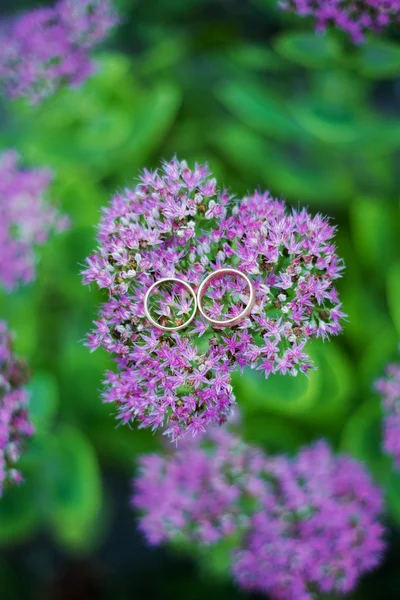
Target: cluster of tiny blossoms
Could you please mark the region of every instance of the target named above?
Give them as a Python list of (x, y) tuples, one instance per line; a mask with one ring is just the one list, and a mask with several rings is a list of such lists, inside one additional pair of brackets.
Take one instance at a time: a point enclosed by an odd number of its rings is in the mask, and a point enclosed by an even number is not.
[(375, 384), (375, 386), (382, 396), (384, 415), (384, 448), (386, 452), (393, 456), (397, 467), (400, 468), (400, 364), (389, 364), (386, 369), (386, 377), (378, 380)]
[(87, 51), (101, 41), (116, 24), (118, 19), (110, 0), (60, 0), (53, 8), (39, 8), (25, 13), (9, 23), (3, 23), (0, 39), (2, 51), (0, 58), (0, 77), (3, 81), (8, 96), (12, 98), (25, 97), (34, 105), (53, 93), (63, 84), (77, 86), (84, 82), (93, 71), (93, 64)]
[(385, 27), (400, 21), (400, 0), (280, 0), (280, 5), (283, 10), (293, 10), (301, 16), (312, 16), (316, 21), (316, 28), (319, 33), (323, 32), (331, 25), (347, 32), (356, 44), (364, 41), (364, 36), (368, 31), (379, 32)]
[(0, 497), (5, 486), (14, 483), (19, 483), (22, 479), (21, 475), (15, 466), (18, 461), (23, 448), (24, 441), (32, 435), (34, 431), (33, 427), (29, 420), (27, 412), (27, 393), (22, 386), (27, 382), (27, 370), (25, 364), (14, 356), (11, 344), (11, 336), (5, 323), (0, 320)]
[(166, 541), (192, 544), (198, 547), (215, 544), (221, 541), (229, 553), (231, 573), (242, 588), (268, 593), (275, 600), (313, 600), (315, 592), (346, 592), (354, 588), (361, 575), (379, 564), (385, 545), (383, 539), (384, 530), (379, 521), (382, 505), (381, 493), (373, 484), (362, 466), (348, 456), (334, 456), (326, 443), (322, 441), (302, 450), (292, 459), (285, 456), (267, 457), (263, 452), (248, 445), (227, 430), (220, 429), (192, 438), (185, 438), (178, 449), (166, 456), (154, 454), (140, 458), (140, 473), (134, 484), (133, 506), (141, 512), (140, 527), (151, 545)]
[(60, 231), (66, 228), (68, 221), (65, 217), (60, 217), (55, 210), (43, 201), (52, 177), (51, 173), (47, 169), (33, 170), (23, 170), (18, 166), (19, 158), (15, 151), (7, 151), (0, 154), (0, 285), (9, 290), (15, 288), (20, 282), (25, 283), (34, 279), (35, 275), (35, 256), (34, 249), (36, 245), (41, 245), (47, 241), (49, 234), (52, 230)]
[[(120, 417), (124, 422), (137, 420), (142, 427), (156, 428), (167, 425), (167, 434), (173, 439), (202, 430), (210, 423), (224, 423), (235, 401), (231, 385), (231, 370), (247, 366), (258, 369), (267, 377), (272, 373), (306, 373), (313, 366), (304, 350), (307, 339), (318, 337), (326, 338), (341, 331), (340, 303), (333, 283), (343, 268), (332, 241), (336, 230), (323, 217), (285, 208), (284, 202), (273, 199), (268, 192), (255, 194), (237, 202), (226, 190), (220, 190), (206, 167), (196, 165), (193, 171), (177, 159), (163, 165), (162, 171), (145, 171), (137, 185), (116, 195), (103, 213), (98, 234), (99, 248), (89, 259), (84, 274), (85, 283), (94, 283), (107, 291), (107, 298), (86, 344), (93, 350), (102, 345), (117, 358), (118, 372), (106, 374), (105, 401), (117, 403)], [(149, 286), (161, 278), (175, 276), (197, 288), (206, 275), (221, 267), (234, 267), (250, 276), (255, 287), (256, 303), (251, 314), (236, 326), (227, 328), (214, 327), (200, 315), (187, 327), (175, 333), (161, 331), (146, 320), (144, 309), (144, 296)], [(159, 322), (171, 326), (185, 322), (192, 308), (184, 295), (166, 294), (158, 306)], [(211, 294), (220, 315), (223, 311), (223, 304), (233, 297), (216, 286)], [(247, 303), (239, 284), (233, 294)]]

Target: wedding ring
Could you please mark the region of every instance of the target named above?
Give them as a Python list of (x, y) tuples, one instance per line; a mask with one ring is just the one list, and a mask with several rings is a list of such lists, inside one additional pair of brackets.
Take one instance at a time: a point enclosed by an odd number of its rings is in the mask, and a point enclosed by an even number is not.
[[(231, 268), (220, 268), (207, 276), (200, 285), (197, 292), (197, 302), (199, 310), (203, 317), (212, 324), (217, 326), (230, 327), (239, 323), (249, 315), (255, 303), (255, 292), (253, 284), (249, 277), (237, 269)], [(249, 290), (249, 299), (247, 304), (243, 310), (237, 315), (231, 318), (223, 320), (218, 320), (211, 317), (205, 312), (202, 303), (203, 298), (210, 284), (216, 279), (224, 276), (225, 275), (235, 275), (243, 279), (246, 283)]]
[[(145, 295), (144, 302), (144, 309), (146, 317), (155, 327), (164, 331), (169, 331), (169, 332), (181, 330), (189, 325), (195, 317), (197, 310), (197, 299), (196, 294), (192, 287), (186, 282), (178, 278), (172, 277), (166, 277), (155, 282), (150, 286)], [(179, 284), (185, 288), (191, 295), (194, 301), (194, 305), (192, 313), (188, 320), (187, 320), (181, 325), (168, 327), (161, 324), (151, 316), (149, 308), (149, 301), (152, 293), (159, 285), (169, 282), (174, 282)]]

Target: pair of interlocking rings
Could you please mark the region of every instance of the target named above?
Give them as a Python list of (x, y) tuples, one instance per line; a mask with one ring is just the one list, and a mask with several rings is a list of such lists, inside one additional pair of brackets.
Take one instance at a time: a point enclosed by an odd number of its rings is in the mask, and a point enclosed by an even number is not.
[[(203, 317), (214, 326), (225, 327), (231, 327), (238, 324), (250, 314), (255, 302), (255, 292), (253, 284), (249, 277), (237, 269), (231, 268), (220, 268), (207, 276), (201, 283), (196, 293), (190, 284), (176, 277), (169, 277), (163, 278), (153, 283), (146, 292), (144, 300), (144, 309), (146, 317), (152, 325), (164, 331), (177, 331), (187, 327), (192, 322), (196, 315), (198, 309)], [(226, 275), (234, 275), (243, 279), (246, 283), (249, 290), (249, 299), (245, 307), (237, 316), (223, 320), (218, 320), (213, 318), (206, 314), (203, 305), (203, 298), (207, 290), (214, 280), (222, 277)], [(151, 316), (149, 308), (149, 301), (152, 293), (160, 284), (171, 282), (180, 283), (190, 294), (194, 301), (194, 309), (189, 319), (182, 324), (175, 326), (168, 327), (160, 324)]]

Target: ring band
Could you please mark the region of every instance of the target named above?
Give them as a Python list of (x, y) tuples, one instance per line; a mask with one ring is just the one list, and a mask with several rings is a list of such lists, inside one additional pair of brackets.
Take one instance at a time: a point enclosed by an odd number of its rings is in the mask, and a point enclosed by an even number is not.
[[(221, 326), (234, 326), (244, 319), (250, 314), (255, 302), (255, 292), (253, 284), (249, 277), (237, 269), (231, 268), (220, 268), (207, 276), (200, 285), (197, 292), (197, 304), (200, 312), (205, 319), (214, 325)], [(229, 319), (221, 320), (214, 319), (206, 314), (202, 306), (202, 300), (209, 285), (217, 278), (218, 278), (224, 275), (236, 275), (244, 279), (249, 289), (249, 300), (246, 306), (240, 314)]]
[[(197, 310), (197, 306), (198, 306), (196, 294), (192, 287), (186, 282), (178, 278), (172, 277), (167, 277), (159, 280), (155, 282), (150, 286), (145, 295), (144, 302), (144, 309), (146, 317), (150, 322), (153, 325), (159, 329), (171, 332), (180, 330), (188, 326), (192, 321), (195, 317)], [(168, 282), (176, 282), (180, 284), (188, 290), (192, 297), (194, 301), (194, 308), (192, 314), (186, 322), (178, 326), (167, 327), (160, 324), (151, 316), (148, 305), (150, 296), (153, 290), (160, 285)]]

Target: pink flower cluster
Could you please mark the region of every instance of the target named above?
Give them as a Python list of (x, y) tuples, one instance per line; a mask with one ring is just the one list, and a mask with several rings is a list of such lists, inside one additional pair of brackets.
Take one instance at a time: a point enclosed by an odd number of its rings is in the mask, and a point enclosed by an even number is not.
[(0, 40), (2, 50), (0, 57), (0, 77), (3, 81), (8, 96), (12, 98), (25, 97), (34, 105), (53, 93), (63, 84), (78, 86), (92, 74), (93, 66), (88, 50), (103, 39), (119, 20), (110, 0), (60, 0), (53, 8), (40, 8), (24, 13), (11, 22), (3, 24)]
[(25, 283), (35, 279), (35, 246), (44, 244), (47, 240), (50, 232), (54, 230), (61, 231), (67, 227), (69, 221), (64, 217), (60, 217), (55, 210), (44, 202), (44, 197), (52, 178), (50, 171), (45, 169), (35, 170), (24, 170), (19, 167), (19, 155), (14, 151), (10, 150), (0, 154), (0, 285), (11, 291), (21, 282)]
[(310, 16), (315, 19), (317, 32), (322, 33), (331, 25), (347, 32), (356, 43), (364, 42), (364, 36), (368, 31), (379, 32), (385, 27), (400, 21), (400, 0), (281, 0), (280, 5), (283, 10), (293, 10), (301, 16)]
[(13, 354), (11, 343), (11, 336), (4, 321), (0, 321), (0, 497), (5, 486), (14, 483), (18, 483), (22, 481), (21, 475), (15, 466), (19, 459), (25, 440), (34, 434), (34, 429), (28, 418), (27, 409), (28, 398), (26, 392), (22, 386), (27, 382), (27, 366)]
[(234, 577), (242, 588), (268, 593), (275, 600), (312, 600), (314, 593), (347, 592), (355, 587), (361, 575), (379, 564), (385, 545), (383, 540), (384, 530), (378, 519), (382, 510), (382, 496), (362, 466), (348, 456), (334, 456), (326, 443), (322, 441), (301, 450), (294, 459), (283, 456), (270, 457), (241, 441), (239, 437), (225, 430), (220, 429), (194, 438), (185, 438), (179, 448), (166, 456), (155, 454), (140, 458), (140, 473), (134, 484), (133, 506), (141, 511), (140, 527), (150, 544), (186, 541), (196, 546), (217, 544), (220, 540), (230, 554), (230, 567)]
[(383, 409), (385, 414), (384, 421), (384, 448), (387, 453), (393, 456), (397, 467), (400, 468), (400, 364), (389, 364), (386, 369), (386, 377), (379, 379), (375, 384), (375, 386), (382, 396)]
[[(161, 172), (145, 171), (136, 187), (119, 192), (103, 212), (98, 235), (99, 250), (89, 258), (84, 274), (85, 283), (95, 283), (108, 293), (87, 344), (93, 350), (101, 345), (117, 357), (118, 373), (107, 373), (105, 401), (117, 403), (120, 417), (124, 422), (138, 421), (142, 427), (168, 427), (167, 433), (174, 440), (188, 431), (201, 431), (210, 423), (224, 423), (235, 401), (231, 385), (231, 370), (247, 366), (258, 369), (267, 377), (273, 373), (306, 373), (313, 366), (304, 348), (307, 340), (316, 337), (327, 338), (340, 332), (341, 307), (333, 281), (340, 276), (343, 267), (332, 242), (336, 229), (323, 217), (285, 208), (285, 203), (272, 198), (268, 192), (256, 193), (239, 201), (217, 186), (207, 167), (196, 165), (192, 171), (183, 160), (164, 164)], [(201, 316), (186, 328), (174, 333), (164, 332), (147, 322), (144, 310), (144, 296), (150, 285), (161, 278), (175, 276), (190, 283), (195, 290), (205, 276), (221, 267), (233, 267), (249, 275), (255, 287), (256, 303), (251, 314), (238, 325), (228, 328), (214, 327)], [(226, 281), (210, 290), (208, 304), (213, 316), (240, 311), (246, 303), (246, 294), (238, 282)], [(185, 294), (174, 294), (160, 289), (155, 308), (160, 324), (178, 325), (186, 321), (193, 307)]]

